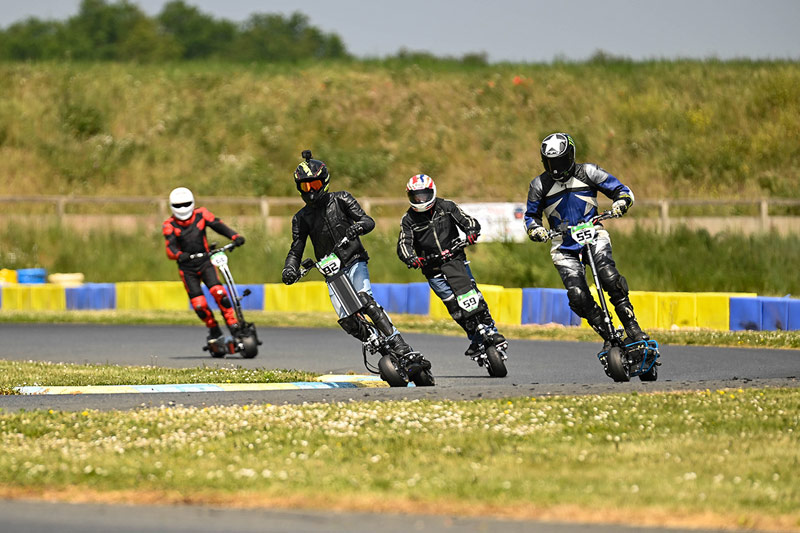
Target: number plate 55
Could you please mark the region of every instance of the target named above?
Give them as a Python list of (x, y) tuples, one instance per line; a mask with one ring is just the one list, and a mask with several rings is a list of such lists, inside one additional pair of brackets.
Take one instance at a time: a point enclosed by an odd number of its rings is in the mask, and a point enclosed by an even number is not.
[(592, 222), (584, 222), (584, 223), (571, 227), (570, 232), (573, 239), (579, 244), (583, 246), (594, 243), (595, 241), (597, 230)]

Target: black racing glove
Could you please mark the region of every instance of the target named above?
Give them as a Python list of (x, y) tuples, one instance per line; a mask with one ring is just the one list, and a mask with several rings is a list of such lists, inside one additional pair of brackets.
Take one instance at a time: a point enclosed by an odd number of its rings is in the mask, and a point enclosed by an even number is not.
[(471, 232), (467, 234), (466, 233), (466, 238), (467, 242), (471, 245), (475, 243), (478, 239), (479, 235), (479, 233), (475, 232)]
[(417, 256), (412, 256), (407, 258), (406, 258), (405, 262), (408, 268), (413, 268), (418, 269), (424, 267), (424, 259)]
[(290, 285), (296, 282), (299, 278), (299, 273), (295, 267), (290, 267), (283, 268), (282, 275), (282, 282), (287, 285)]
[(348, 227), (345, 234), (349, 241), (355, 240), (359, 235), (363, 234), (363, 228), (359, 223), (355, 223)]
[(246, 241), (244, 236), (238, 234), (234, 236), (233, 241), (236, 245), (237, 246), (242, 246), (245, 242)]
[(177, 259), (178, 264), (181, 265), (187, 263), (191, 260), (190, 258), (190, 254), (185, 252), (179, 252)]

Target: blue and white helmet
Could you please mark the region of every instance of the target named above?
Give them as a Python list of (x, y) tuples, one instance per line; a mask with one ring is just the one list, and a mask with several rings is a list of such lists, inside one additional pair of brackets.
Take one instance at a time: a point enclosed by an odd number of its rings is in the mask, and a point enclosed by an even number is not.
[(430, 176), (423, 174), (418, 174), (411, 177), (408, 182), (406, 187), (407, 193), (412, 209), (419, 212), (423, 212), (429, 210), (435, 202), (436, 198), (436, 186), (433, 180)]

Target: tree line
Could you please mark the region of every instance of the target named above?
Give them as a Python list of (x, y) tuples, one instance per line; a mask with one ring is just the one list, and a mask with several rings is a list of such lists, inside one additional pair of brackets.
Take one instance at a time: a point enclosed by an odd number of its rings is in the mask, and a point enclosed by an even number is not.
[(0, 60), (44, 60), (133, 61), (148, 62), (205, 59), (240, 61), (292, 62), (307, 59), (350, 58), (349, 54), (339, 35), (324, 32), (310, 24), (307, 16), (298, 11), (286, 17), (279, 14), (254, 13), (242, 23), (216, 18), (181, 0), (169, 1), (155, 17), (150, 17), (131, 1), (82, 0), (77, 14), (64, 21), (29, 18), (0, 30)]

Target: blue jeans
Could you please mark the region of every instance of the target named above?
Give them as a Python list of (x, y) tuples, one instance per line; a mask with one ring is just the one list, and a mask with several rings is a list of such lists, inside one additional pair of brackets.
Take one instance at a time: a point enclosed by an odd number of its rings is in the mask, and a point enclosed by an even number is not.
[[(363, 261), (359, 261), (345, 268), (345, 274), (353, 285), (356, 292), (364, 292), (373, 297), (367, 263)], [(341, 319), (347, 316), (341, 303), (329, 286), (329, 297), (338, 317)], [(392, 337), (399, 332), (393, 327)]]

